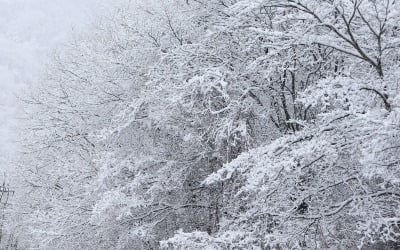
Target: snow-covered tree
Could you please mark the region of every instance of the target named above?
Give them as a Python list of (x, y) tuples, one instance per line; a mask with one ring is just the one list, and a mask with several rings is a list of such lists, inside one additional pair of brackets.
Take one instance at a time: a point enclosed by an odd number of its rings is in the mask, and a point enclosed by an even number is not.
[(19, 221), (16, 228), (23, 241), (22, 246), (49, 249), (333, 249), (373, 248), (395, 246), (400, 240), (399, 218), (400, 184), (399, 159), (399, 52), (400, 1), (346, 0), (330, 1), (295, 0), (238, 0), (184, 1), (167, 0), (163, 1), (131, 1), (100, 21), (85, 34), (78, 35), (57, 53), (41, 84), (25, 99), (26, 125), (22, 137), (23, 152), (19, 155), (19, 172), (25, 183), (16, 212)]
[[(399, 178), (397, 148), (394, 142), (399, 135), (397, 127), (398, 65), (398, 37), (399, 1), (238, 1), (226, 9), (230, 25), (248, 36), (254, 32), (263, 38), (261, 44), (267, 48), (266, 55), (255, 60), (264, 62), (265, 70), (252, 66), (254, 72), (266, 72), (265, 86), (270, 87), (281, 84), (283, 88), (276, 91), (282, 98), (278, 110), (286, 115), (286, 123), (296, 124), (295, 134), (283, 136), (273, 142), (243, 154), (206, 179), (204, 185), (219, 183), (225, 185), (220, 230), (213, 237), (207, 234), (181, 232), (162, 244), (165, 248), (186, 249), (197, 245), (199, 250), (207, 246), (213, 249), (237, 248), (242, 249), (339, 249), (391, 247), (399, 246)], [(292, 104), (295, 108), (288, 110), (285, 106), (285, 97), (288, 93), (294, 94)], [(312, 115), (292, 116), (296, 109), (311, 110)], [(284, 81), (291, 81), (295, 89), (290, 88)], [(257, 38), (250, 41), (254, 45)]]

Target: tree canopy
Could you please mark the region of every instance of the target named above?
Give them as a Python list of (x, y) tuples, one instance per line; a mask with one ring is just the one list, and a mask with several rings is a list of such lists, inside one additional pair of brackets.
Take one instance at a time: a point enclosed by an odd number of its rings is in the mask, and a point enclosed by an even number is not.
[(47, 249), (371, 249), (400, 247), (400, 91), (400, 0), (256, 0), (188, 0), (136, 1), (126, 3), (88, 28), (86, 33), (78, 34), (56, 53), (41, 81), (32, 92), (23, 97), (25, 113), (21, 142), (22, 152), (18, 154), (17, 167), (24, 186), (17, 191), (13, 218), (18, 218), (13, 227), (22, 248)]

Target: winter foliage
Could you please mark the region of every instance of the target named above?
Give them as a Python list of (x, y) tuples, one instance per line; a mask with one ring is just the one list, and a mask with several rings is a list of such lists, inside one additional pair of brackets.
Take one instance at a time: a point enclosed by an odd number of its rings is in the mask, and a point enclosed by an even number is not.
[(16, 166), (23, 186), (15, 194), (15, 204), (8, 217), (13, 218), (8, 228), (17, 236), (19, 249), (396, 249), (400, 247), (400, 19), (400, 0), (207, 0), (135, 1), (123, 3), (112, 14), (104, 16), (82, 33), (76, 35), (63, 47), (58, 50), (36, 88), (22, 97), (25, 114)]

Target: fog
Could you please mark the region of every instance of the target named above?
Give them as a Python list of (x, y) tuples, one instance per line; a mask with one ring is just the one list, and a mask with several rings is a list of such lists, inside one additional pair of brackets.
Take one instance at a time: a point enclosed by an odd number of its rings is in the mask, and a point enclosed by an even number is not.
[(37, 78), (46, 63), (46, 59), (58, 45), (62, 43), (73, 32), (77, 32), (90, 22), (101, 11), (105, 9), (108, 0), (0, 0), (0, 118), (0, 172), (6, 172), (11, 169), (10, 159), (16, 149), (15, 145), (18, 119), (17, 118), (17, 98), (22, 91), (28, 91)]

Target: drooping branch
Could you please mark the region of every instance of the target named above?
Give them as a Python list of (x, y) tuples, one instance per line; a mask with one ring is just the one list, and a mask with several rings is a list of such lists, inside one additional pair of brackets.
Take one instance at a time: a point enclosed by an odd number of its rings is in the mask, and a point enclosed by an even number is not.
[(363, 90), (371, 91), (378, 95), (382, 100), (385, 106), (385, 109), (390, 112), (392, 110), (391, 105), (388, 100), (388, 96), (387, 95), (382, 93), (375, 89), (365, 87), (360, 89)]

